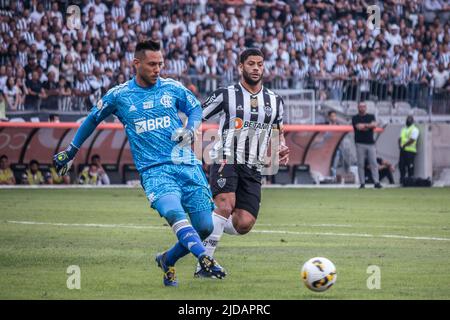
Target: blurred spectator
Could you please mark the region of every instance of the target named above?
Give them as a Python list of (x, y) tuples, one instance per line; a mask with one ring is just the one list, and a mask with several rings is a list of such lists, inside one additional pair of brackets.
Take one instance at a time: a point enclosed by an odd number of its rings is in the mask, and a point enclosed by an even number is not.
[(393, 83), (393, 91), (392, 95), (394, 100), (400, 100), (402, 101), (406, 99), (406, 86), (408, 78), (408, 72), (409, 72), (407, 63), (403, 54), (400, 54), (396, 62), (392, 71)]
[[(336, 179), (336, 174), (337, 168), (342, 157), (342, 152), (338, 146), (334, 155), (333, 161), (331, 162), (331, 166), (330, 170), (331, 172), (331, 176), (335, 181)], [(326, 124), (331, 125), (337, 125), (339, 124), (337, 118), (336, 112), (334, 111), (328, 111), (328, 118), (326, 122)]]
[(54, 58), (52, 60), (51, 64), (48, 68), (47, 73), (53, 73), (55, 81), (58, 82), (60, 77), (60, 73), (61, 57), (59, 56), (54, 56)]
[(46, 98), (46, 94), (42, 84), (39, 79), (39, 75), (38, 71), (33, 71), (31, 80), (27, 80), (26, 83), (27, 94), (25, 100), (25, 109), (30, 110), (36, 111), (40, 108), (41, 100), (42, 99)]
[(440, 63), (437, 70), (434, 70), (432, 74), (434, 83), (434, 88), (438, 89), (442, 89), (443, 88), (448, 84), (449, 78), (449, 70), (444, 68), (445, 67), (444, 63)]
[(72, 55), (68, 53), (65, 57), (64, 60), (64, 61), (61, 67), (61, 76), (69, 83), (74, 83), (74, 78), (75, 72)]
[(8, 77), (6, 74), (6, 67), (5, 65), (1, 65), (0, 68), (0, 89), (3, 89), (5, 87)]
[(49, 117), (49, 122), (55, 123), (59, 123), (60, 122), (60, 118), (59, 115), (55, 114), (50, 114)]
[(124, 83), (126, 80), (125, 76), (121, 73), (117, 76), (117, 80), (115, 84), (113, 85), (116, 85)]
[(46, 183), (49, 184), (53, 185), (54, 184), (70, 184), (70, 176), (68, 175), (60, 176), (58, 175), (55, 167), (53, 166), (52, 165), (47, 173), (46, 171), (45, 177)]
[(95, 62), (94, 66), (100, 69), (101, 72), (105, 72), (106, 69), (110, 67), (110, 65), (107, 60), (107, 54), (104, 52), (100, 54), (98, 61)]
[(16, 87), (18, 88), (19, 92), (19, 97), (18, 110), (19, 110), (23, 111), (24, 109), (25, 98), (27, 93), (26, 84), (25, 72), (23, 68), (19, 68), (17, 71), (16, 76)]
[(56, 109), (58, 106), (58, 98), (60, 93), (59, 90), (59, 85), (57, 81), (56, 82), (56, 77), (54, 72), (49, 72), (47, 78), (48, 76), (48, 81), (44, 82), (42, 86), (45, 92), (46, 99), (44, 101), (43, 99), (42, 107), (48, 109)]
[(362, 62), (362, 66), (357, 67), (355, 72), (359, 83), (360, 96), (358, 100), (364, 101), (369, 99), (370, 91), (370, 85), (369, 81), (372, 77), (371, 74), (370, 61), (368, 58), (364, 58)]
[(105, 184), (109, 184), (109, 179), (107, 181), (108, 183), (103, 183), (105, 182), (104, 178), (105, 176), (102, 172), (98, 165), (94, 163), (91, 163), (91, 164), (83, 169), (79, 176), (79, 180), (78, 183), (80, 184), (101, 185)]
[(86, 51), (82, 51), (80, 56), (80, 60), (75, 63), (75, 70), (78, 71), (79, 75), (81, 73), (85, 75), (91, 74), (93, 69), (93, 64), (88, 59), (88, 52)]
[(218, 75), (217, 72), (217, 65), (214, 60), (214, 58), (210, 56), (209, 58), (208, 56), (207, 62), (205, 68), (205, 74), (207, 78), (206, 82), (206, 86), (205, 88), (206, 92), (211, 92), (216, 90), (218, 85), (217, 84)]
[(91, 94), (91, 86), (84, 73), (82, 72), (78, 72), (77, 77), (73, 90), (74, 96), (75, 96), (76, 104), (82, 110), (87, 110), (90, 106), (89, 97)]
[(0, 185), (14, 185), (16, 182), (13, 172), (10, 167), (9, 160), (7, 156), (3, 154), (0, 158)]
[(341, 53), (337, 56), (337, 60), (336, 62), (332, 68), (332, 76), (335, 80), (332, 83), (331, 98), (337, 100), (341, 100), (344, 88), (344, 81), (348, 79), (349, 73), (348, 69), (344, 63), (344, 57)]
[(433, 22), (441, 13), (443, 21), (448, 21), (448, 17), (449, 17), (448, 13), (450, 10), (450, 5), (448, 1), (440, 0), (425, 0), (424, 2), (425, 14), (425, 18), (427, 22)]
[(91, 158), (91, 162), (97, 165), (99, 169), (99, 173), (102, 184), (106, 185), (110, 184), (110, 180), (109, 177), (103, 167), (100, 156), (98, 154), (94, 154)]
[(108, 89), (111, 83), (111, 81), (105, 73), (103, 73), (99, 67), (94, 67), (92, 76), (90, 76), (88, 80), (91, 87), (92, 93), (89, 98), (91, 100), (89, 100), (92, 105), (96, 103)]
[(32, 79), (32, 75), (34, 71), (37, 71), (38, 66), (35, 53), (28, 56), (27, 66), (26, 64), (25, 67), (24, 67), (26, 75), (27, 80), (31, 80)]
[(63, 111), (71, 111), (72, 109), (72, 92), (69, 81), (68, 83), (65, 78), (61, 77), (58, 83), (58, 110)]
[[(91, 158), (91, 164), (83, 169), (83, 171), (79, 177), (83, 179), (83, 183), (88, 184), (97, 184), (108, 185), (110, 184), (110, 180), (102, 165), (100, 156), (98, 154), (94, 154)], [(96, 183), (93, 183), (94, 179)], [(90, 180), (91, 182), (85, 182)]]
[(38, 161), (34, 159), (30, 161), (28, 168), (22, 176), (22, 184), (34, 185), (38, 185), (46, 183), (45, 182), (44, 177), (42, 173), (39, 169), (39, 165)]
[(113, 19), (119, 23), (121, 23), (125, 18), (126, 17), (125, 2), (120, 0), (114, 0), (113, 5), (111, 9), (111, 14)]
[[(380, 182), (384, 180), (383, 179), (387, 178), (389, 182), (389, 184), (393, 184), (395, 183), (393, 175), (395, 169), (393, 165), (387, 161), (379, 157), (377, 157), (378, 170), (379, 174), (379, 178)], [(365, 170), (366, 184), (369, 184), (374, 183), (372, 176), (372, 173), (371, 168), (367, 160), (366, 159), (365, 166)]]
[(398, 25), (394, 24), (390, 26), (389, 31), (386, 31), (385, 34), (385, 38), (386, 40), (390, 45), (391, 50), (393, 50), (396, 45), (401, 46), (402, 44), (402, 38), (399, 32), (400, 29)]
[[(43, 50), (38, 50), (37, 53), (36, 57), (38, 65), (39, 66), (44, 70), (48, 69), (47, 68), (47, 57), (44, 57)], [(39, 32), (37, 35), (37, 38), (41, 38), (42, 36)], [(41, 40), (42, 42), (42, 46), (43, 44), (43, 40)], [(37, 40), (36, 38), (35, 42)]]
[(32, 12), (30, 16), (31, 23), (32, 22), (36, 24), (40, 23), (41, 20), (45, 14), (45, 11), (43, 3), (38, 3), (37, 6), (34, 6), (35, 9)]
[(185, 61), (186, 60), (181, 57), (181, 53), (179, 50), (175, 50), (172, 55), (172, 56), (171, 60), (170, 58), (168, 64), (169, 71), (170, 69), (170, 74), (167, 75), (170, 77), (178, 80), (180, 79), (184, 76), (187, 75), (187, 65)]
[[(341, 144), (340, 143), (336, 149), (332, 162), (330, 170), (331, 172), (331, 177), (336, 181), (337, 169), (341, 161), (344, 162), (343, 153), (341, 146)], [(335, 111), (332, 110), (328, 112), (326, 124), (331, 125), (338, 125), (342, 124), (338, 119)]]
[(0, 121), (4, 121), (8, 120), (6, 116), (6, 110), (7, 102), (5, 97), (3, 93), (4, 92), (0, 90)]
[(272, 68), (271, 73), (272, 84), (273, 88), (278, 89), (287, 89), (288, 87), (288, 83), (289, 71), (288, 67), (285, 63), (282, 58), (278, 57), (276, 60), (275, 66)]
[(13, 77), (9, 77), (7, 80), (6, 86), (4, 87), (4, 91), (3, 93), (6, 99), (8, 109), (12, 111), (18, 110), (19, 105), (22, 98), (20, 89), (16, 86), (15, 80)]

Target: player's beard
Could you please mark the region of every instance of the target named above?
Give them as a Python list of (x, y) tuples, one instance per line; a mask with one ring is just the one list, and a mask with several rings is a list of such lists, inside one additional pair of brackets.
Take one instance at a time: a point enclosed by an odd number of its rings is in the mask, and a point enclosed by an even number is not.
[(151, 73), (149, 71), (145, 70), (142, 68), (137, 68), (136, 66), (136, 73), (145, 84), (146, 87), (149, 87), (154, 85), (157, 81), (159, 74), (153, 77), (150, 76)]
[(146, 86), (153, 86), (156, 82), (158, 80), (155, 80), (148, 76), (141, 75), (141, 79), (148, 85)]
[(255, 80), (251, 78), (250, 74), (243, 70), (242, 73), (244, 79), (249, 85), (254, 86), (260, 83), (262, 79), (263, 75), (261, 74), (258, 80)]

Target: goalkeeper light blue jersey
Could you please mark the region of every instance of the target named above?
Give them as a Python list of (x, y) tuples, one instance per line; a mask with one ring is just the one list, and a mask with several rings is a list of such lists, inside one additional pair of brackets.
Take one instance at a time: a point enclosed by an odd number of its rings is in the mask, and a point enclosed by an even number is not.
[(148, 88), (140, 87), (134, 78), (109, 90), (93, 109), (92, 114), (98, 123), (111, 114), (117, 116), (124, 126), (129, 142), (131, 151), (136, 167), (140, 173), (151, 167), (161, 164), (169, 163), (195, 165), (201, 164), (189, 146), (180, 148), (175, 141), (170, 140), (175, 129), (184, 127), (177, 111), (184, 112), (188, 117), (195, 108), (201, 108), (201, 104), (192, 93), (176, 80), (159, 78), (156, 84)]

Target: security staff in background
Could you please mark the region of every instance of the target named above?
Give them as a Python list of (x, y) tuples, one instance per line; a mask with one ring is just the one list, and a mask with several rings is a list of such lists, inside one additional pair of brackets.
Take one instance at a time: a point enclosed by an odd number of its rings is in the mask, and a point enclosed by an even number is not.
[(378, 165), (376, 159), (376, 150), (373, 132), (376, 127), (375, 115), (367, 113), (367, 106), (365, 102), (360, 102), (358, 105), (358, 114), (352, 117), (352, 124), (354, 128), (354, 133), (357, 156), (358, 172), (360, 184), (360, 189), (365, 188), (365, 160), (367, 158), (371, 171), (374, 183), (374, 187), (378, 189), (382, 187), (379, 181)]
[(403, 184), (407, 173), (410, 178), (414, 176), (414, 165), (415, 157), (417, 153), (417, 143), (419, 135), (419, 129), (415, 125), (413, 116), (409, 115), (406, 120), (406, 126), (402, 128), (400, 136), (398, 141), (400, 150), (399, 164), (400, 176), (400, 183)]

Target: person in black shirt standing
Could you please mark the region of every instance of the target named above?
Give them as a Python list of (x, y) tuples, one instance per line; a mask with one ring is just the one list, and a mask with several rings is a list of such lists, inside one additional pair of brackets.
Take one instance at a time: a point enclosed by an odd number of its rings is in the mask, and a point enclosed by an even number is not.
[(40, 107), (41, 99), (46, 99), (46, 94), (42, 84), (40, 80), (38, 71), (32, 71), (32, 79), (26, 81), (26, 85), (27, 93), (25, 100), (25, 108), (29, 110), (37, 111)]
[(358, 103), (358, 114), (352, 117), (352, 124), (354, 128), (354, 132), (357, 156), (358, 169), (359, 179), (361, 184), (359, 188), (365, 188), (365, 161), (367, 157), (370, 166), (375, 188), (382, 188), (379, 179), (378, 165), (376, 159), (376, 152), (374, 136), (373, 135), (373, 131), (376, 127), (375, 115), (367, 113), (367, 105), (363, 102)]

